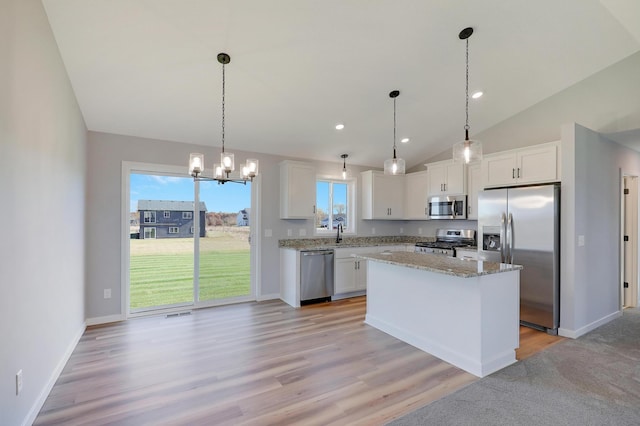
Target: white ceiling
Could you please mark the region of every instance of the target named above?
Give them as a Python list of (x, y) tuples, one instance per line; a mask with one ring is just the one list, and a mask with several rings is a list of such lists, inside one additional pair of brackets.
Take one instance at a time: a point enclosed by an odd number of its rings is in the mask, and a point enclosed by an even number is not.
[[(232, 58), (226, 69), (226, 149), (251, 151), (339, 162), (341, 153), (349, 153), (349, 163), (379, 167), (390, 154), (393, 141), (393, 103), (387, 94), (396, 88), (402, 92), (397, 99), (398, 137), (411, 137), (409, 144), (398, 144), (398, 153), (410, 167), (448, 148), (464, 136), (465, 43), (457, 38), (460, 30), (470, 25), (476, 30), (470, 40), (470, 90), (482, 89), (486, 95), (469, 105), (472, 136), (640, 50), (640, 3), (636, 0), (322, 0), (43, 0), (58, 45), (89, 130), (214, 146), (220, 146), (221, 96), (221, 66), (216, 59), (217, 52), (227, 52)], [(343, 121), (347, 128), (337, 132), (333, 125)]]

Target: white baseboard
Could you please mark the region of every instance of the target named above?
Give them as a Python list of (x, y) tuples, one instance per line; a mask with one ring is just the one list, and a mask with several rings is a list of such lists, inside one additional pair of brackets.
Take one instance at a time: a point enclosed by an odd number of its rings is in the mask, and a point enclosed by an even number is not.
[(576, 330), (572, 330), (563, 328), (562, 327), (558, 328), (558, 335), (565, 337), (576, 339), (585, 334), (613, 320), (622, 316), (622, 311), (616, 311), (602, 318), (587, 325)]
[(257, 296), (256, 299), (258, 302), (263, 301), (269, 300), (280, 299), (280, 294), (278, 293), (274, 293), (276, 294), (271, 294), (261, 295)]
[(86, 321), (86, 325), (89, 326), (114, 322), (122, 321), (126, 320), (126, 316), (119, 314), (114, 314), (116, 315), (111, 315), (99, 317), (89, 318)]
[(30, 410), (27, 416), (22, 423), (23, 426), (28, 426), (33, 424), (45, 402), (48, 396), (64, 368), (69, 359), (76, 347), (86, 328), (86, 322), (81, 325), (81, 326), (67, 348), (63, 356), (51, 374), (48, 381)]

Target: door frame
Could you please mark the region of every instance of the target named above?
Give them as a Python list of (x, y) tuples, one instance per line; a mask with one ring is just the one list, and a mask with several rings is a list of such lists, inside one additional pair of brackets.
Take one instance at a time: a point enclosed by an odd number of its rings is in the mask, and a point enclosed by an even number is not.
[[(638, 223), (639, 217), (638, 213), (639, 209), (639, 195), (638, 176), (624, 173), (622, 173), (621, 186), (620, 253), (620, 309), (627, 307), (634, 307), (638, 306), (638, 288), (640, 284), (638, 273), (639, 254), (638, 249), (639, 240), (640, 236)], [(624, 286), (627, 263), (626, 249), (631, 250), (631, 258), (633, 263), (631, 269), (631, 278), (627, 277), (628, 281), (628, 297), (629, 301), (625, 305), (625, 290)], [(631, 208), (631, 218), (627, 218), (626, 208), (628, 203)], [(624, 239), (624, 235), (629, 235), (629, 241), (625, 244)], [(629, 195), (624, 194), (625, 188), (629, 188)]]
[[(221, 303), (204, 303), (196, 301), (194, 296), (193, 304), (176, 306), (170, 306), (160, 309), (132, 314), (129, 309), (130, 301), (129, 287), (130, 251), (130, 174), (135, 172), (181, 177), (189, 177), (183, 166), (127, 161), (122, 161), (121, 176), (121, 281), (121, 313), (125, 319), (136, 317), (184, 311), (186, 309), (207, 307), (226, 304), (257, 300), (257, 296), (260, 292), (259, 255), (260, 251), (259, 237), (259, 223), (257, 211), (259, 204), (258, 188), (260, 184), (260, 175), (252, 182), (251, 191), (250, 233), (251, 237), (250, 252), (250, 296), (241, 298), (227, 299)], [(252, 221), (255, 226), (251, 225)]]

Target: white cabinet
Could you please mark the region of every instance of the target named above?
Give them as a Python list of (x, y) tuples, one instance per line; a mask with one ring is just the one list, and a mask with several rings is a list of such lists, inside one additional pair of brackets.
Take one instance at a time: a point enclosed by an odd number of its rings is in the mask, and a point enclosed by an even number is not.
[(554, 182), (560, 180), (559, 142), (550, 143), (485, 155), (481, 163), (482, 186), (491, 187), (517, 185), (537, 183)]
[(439, 162), (426, 164), (429, 184), (428, 196), (445, 195), (462, 195), (466, 194), (466, 165), (462, 163), (450, 160)]
[(424, 220), (429, 218), (428, 213), (428, 194), (429, 188), (428, 171), (421, 171), (423, 172), (410, 173), (405, 175), (405, 219), (411, 219)]
[(361, 172), (362, 180), (362, 219), (404, 219), (404, 175), (385, 175), (382, 171), (369, 171)]
[(352, 254), (370, 253), (377, 251), (375, 247), (361, 247), (359, 248), (353, 248), (335, 249), (334, 274), (334, 293), (337, 295), (356, 292), (366, 290), (367, 274), (366, 261), (352, 257)]
[(280, 165), (280, 219), (303, 219), (314, 218), (316, 206), (316, 172), (314, 167), (307, 163), (291, 161), (283, 161)]
[(467, 166), (467, 187), (468, 191), (467, 204), (467, 218), (469, 219), (478, 220), (478, 192), (483, 189), (481, 182), (481, 165), (478, 163)]

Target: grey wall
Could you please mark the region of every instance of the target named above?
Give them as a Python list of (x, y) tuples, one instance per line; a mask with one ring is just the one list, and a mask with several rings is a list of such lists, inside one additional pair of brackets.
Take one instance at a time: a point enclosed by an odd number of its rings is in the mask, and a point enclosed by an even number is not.
[[(561, 333), (573, 337), (581, 335), (617, 315), (620, 309), (620, 227), (622, 174), (640, 176), (640, 154), (610, 140), (598, 133), (576, 124), (563, 125), (562, 145), (563, 155), (562, 242)], [(577, 246), (578, 235), (585, 235), (585, 246)]]
[[(87, 231), (87, 317), (91, 320), (121, 315), (121, 274), (121, 219), (122, 215), (121, 194), (122, 183), (121, 178), (122, 162), (126, 161), (178, 166), (184, 166), (186, 175), (189, 152), (201, 152), (209, 159), (219, 156), (219, 148), (94, 132), (89, 132), (87, 191), (87, 217), (91, 219)], [(260, 162), (259, 182), (254, 186), (260, 188), (260, 206), (252, 206), (259, 216), (261, 233), (253, 238), (260, 247), (260, 284), (257, 295), (258, 299), (277, 297), (279, 293), (279, 258), (278, 239), (288, 238), (288, 229), (294, 237), (300, 237), (302, 231), (309, 237), (313, 237), (313, 222), (309, 220), (279, 220), (279, 163), (288, 158), (263, 154), (242, 152), (226, 147), (239, 158), (257, 158)], [(371, 221), (358, 220), (357, 233), (362, 236), (376, 235), (397, 235), (402, 226), (408, 234), (407, 222)], [(317, 167), (318, 174), (339, 177), (343, 165), (338, 161), (334, 163), (310, 162)], [(360, 172), (366, 168), (352, 166), (353, 175), (360, 181)], [(112, 288), (112, 299), (103, 299), (104, 288)], [(271, 231), (272, 237), (264, 236), (267, 230)], [(358, 196), (358, 210), (360, 201)]]
[[(40, 0), (3, 0), (0, 5), (0, 221), (3, 225), (0, 249), (0, 413), (0, 425), (31, 423), (84, 328), (85, 166), (86, 129)], [(17, 397), (15, 390), (15, 374), (21, 368), (23, 372), (23, 392)]]

